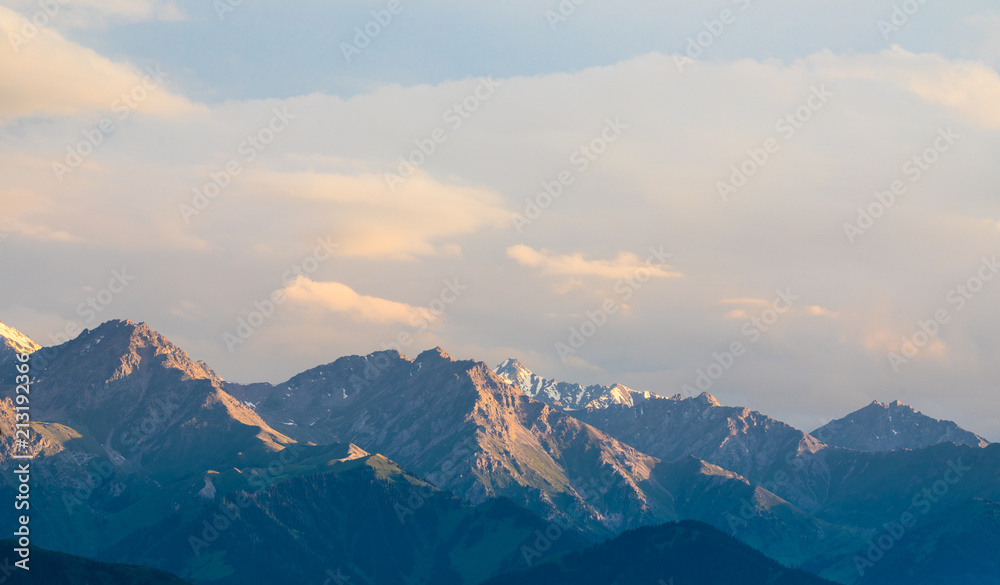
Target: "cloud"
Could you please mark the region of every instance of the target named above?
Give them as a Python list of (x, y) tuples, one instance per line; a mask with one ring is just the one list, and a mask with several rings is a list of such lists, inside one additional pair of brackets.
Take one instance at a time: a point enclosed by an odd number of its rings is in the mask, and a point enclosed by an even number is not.
[(35, 225), (23, 223), (18, 221), (8, 221), (0, 220), (0, 230), (18, 235), (23, 237), (40, 241), (61, 242), (67, 243), (84, 241), (80, 237), (65, 231), (51, 229), (43, 225)]
[(765, 306), (769, 306), (773, 303), (764, 299), (750, 298), (733, 298), (729, 299), (724, 299), (718, 302), (718, 304), (742, 305)]
[(327, 219), (338, 235), (340, 256), (412, 260), (421, 256), (461, 256), (461, 247), (449, 240), (476, 232), (482, 228), (503, 226), (510, 218), (498, 195), (488, 190), (440, 182), (423, 172), (418, 173), (391, 191), (382, 175), (370, 173), (356, 175), (314, 172), (262, 172), (249, 178), (254, 198), (273, 201), (284, 207), (290, 200), (303, 207), (313, 209)]
[[(174, 1), (166, 0), (58, 0), (52, 2), (48, 10), (41, 6), (42, 3), (34, 0), (12, 0), (7, 3), (7, 7), (20, 13), (27, 18), (42, 22), (44, 26), (59, 28), (82, 28), (103, 27), (111, 23), (131, 23), (147, 21), (180, 21), (186, 17)], [(36, 16), (40, 13), (46, 14), (47, 18)]]
[(126, 107), (140, 112), (163, 116), (191, 113), (200, 109), (185, 98), (172, 94), (162, 86), (165, 79), (169, 79), (169, 72), (139, 71), (127, 65), (113, 62), (92, 50), (69, 41), (53, 30), (42, 28), (31, 38), (23, 36), (23, 17), (8, 8), (0, 7), (0, 32), (9, 39), (13, 50), (0, 50), (0, 68), (4, 77), (4, 87), (0, 95), (0, 122), (26, 116), (49, 115), (62, 116), (117, 111)]
[(284, 292), (288, 299), (294, 302), (306, 304), (313, 308), (339, 313), (343, 313), (358, 321), (381, 324), (409, 324), (420, 319), (432, 322), (437, 319), (428, 309), (415, 307), (405, 303), (359, 294), (347, 285), (337, 282), (316, 282), (300, 275), (296, 280), (285, 287)]
[(831, 318), (837, 318), (839, 314), (826, 308), (816, 305), (806, 307), (805, 312), (810, 315), (826, 317)]
[(967, 119), (990, 129), (1000, 129), (1000, 74), (988, 65), (978, 61), (952, 60), (936, 54), (915, 54), (896, 45), (878, 54), (845, 56), (823, 53), (807, 58), (818, 74), (845, 79), (887, 80), (933, 104), (945, 107), (959, 113)]
[[(915, 347), (910, 340), (914, 334), (912, 330), (905, 333), (901, 330), (875, 329), (864, 334), (860, 340), (861, 345), (869, 351), (882, 358), (891, 353), (906, 355), (906, 351), (910, 351)], [(916, 357), (929, 357), (937, 359), (942, 359), (948, 356), (948, 345), (940, 337), (931, 337), (924, 346), (920, 347)]]
[[(785, 312), (792, 313), (800, 313), (813, 316), (819, 316), (831, 318), (837, 318), (839, 314), (818, 305), (812, 305), (799, 309), (792, 307), (788, 308)], [(747, 306), (764, 307), (771, 307), (774, 301), (767, 301), (763, 299), (726, 299), (718, 304), (734, 304)], [(725, 313), (725, 318), (730, 319), (738, 319), (742, 320), (751, 319), (752, 315), (744, 309), (735, 309)]]
[[(26, 238), (40, 241), (59, 242), (80, 242), (82, 238), (63, 229), (47, 225), (40, 218), (54, 210), (57, 206), (50, 198), (37, 195), (30, 190), (22, 187), (4, 188), (0, 186), (0, 204), (4, 209), (4, 213), (0, 217), (0, 233), (14, 234)], [(10, 157), (0, 157), (0, 161), (6, 161), (10, 166), (3, 164), (4, 170), (0, 170), (0, 182), (13, 182), (10, 171), (14, 168), (32, 168), (28, 160), (20, 155)], [(34, 165), (35, 170), (40, 170), (42, 166)]]
[(587, 260), (582, 253), (560, 254), (547, 250), (537, 251), (527, 245), (515, 245), (507, 249), (507, 256), (524, 266), (541, 269), (543, 273), (568, 276), (589, 276), (608, 279), (621, 279), (635, 276), (640, 271), (646, 271), (651, 277), (668, 278), (682, 278), (682, 273), (666, 270), (667, 266), (654, 264), (650, 261), (642, 261), (634, 253), (620, 252), (614, 260)]

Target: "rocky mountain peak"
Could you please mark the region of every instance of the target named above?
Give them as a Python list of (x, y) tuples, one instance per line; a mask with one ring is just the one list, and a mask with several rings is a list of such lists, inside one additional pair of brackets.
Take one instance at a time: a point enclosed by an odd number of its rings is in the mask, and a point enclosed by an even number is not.
[(41, 347), (40, 345), (19, 331), (0, 322), (0, 346), (4, 347), (17, 353), (32, 353)]
[(442, 361), (451, 362), (455, 361), (453, 357), (446, 352), (440, 347), (437, 347), (420, 353), (414, 361), (414, 363), (425, 362), (431, 362)]
[[(88, 383), (105, 383), (126, 377), (155, 362), (166, 368), (180, 370), (183, 378), (206, 379), (220, 384), (223, 380), (203, 362), (196, 362), (183, 350), (143, 322), (136, 323), (129, 320), (109, 320), (92, 330), (84, 329), (77, 338), (56, 347), (43, 349), (40, 353), (40, 365), (44, 366), (56, 361), (72, 362), (81, 365), (91, 361), (93, 367), (86, 368), (89, 374), (94, 374), (104, 379), (88, 378)], [(110, 371), (106, 368), (110, 363), (118, 366)]]
[(722, 404), (712, 395), (707, 392), (704, 392), (697, 396), (692, 399), (697, 402), (702, 403), (712, 407), (718, 407)]
[(517, 387), (527, 396), (539, 400), (559, 409), (567, 411), (590, 409), (603, 409), (614, 404), (624, 404), (631, 406), (638, 400), (650, 399), (650, 394), (635, 391), (618, 383), (609, 386), (597, 385), (585, 386), (581, 384), (565, 382), (540, 377), (514, 358), (509, 358), (497, 366), (493, 371), (499, 377)]
[(533, 373), (520, 362), (516, 359), (510, 358), (501, 363), (495, 370), (495, 373), (502, 378), (514, 385), (520, 387), (532, 377)]
[(884, 403), (876, 400), (867, 406), (844, 417), (829, 423), (811, 433), (829, 445), (864, 451), (882, 452), (903, 449), (919, 449), (945, 442), (978, 447), (984, 447), (989, 444), (985, 439), (960, 427), (952, 421), (934, 419), (897, 400), (890, 403)]

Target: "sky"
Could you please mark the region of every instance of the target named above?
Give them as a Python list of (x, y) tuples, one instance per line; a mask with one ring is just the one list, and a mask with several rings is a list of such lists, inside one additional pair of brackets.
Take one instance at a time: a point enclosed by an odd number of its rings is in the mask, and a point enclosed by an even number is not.
[(505, 3), (366, 1), (271, 3), (145, 0), (3, 0), (0, 14), (0, 320), (49, 346), (109, 319), (144, 321), (230, 381), (279, 381), (342, 356), (396, 348), (411, 357), (438, 345), (457, 358), (497, 363), (513, 356), (542, 376), (584, 383), (619, 383), (669, 396), (710, 392), (724, 404), (750, 407), (809, 431), (872, 402), (900, 400), (933, 417), (950, 419), (992, 440), (1000, 440), (1000, 198), (1000, 9), (987, 1), (699, 2), (513, 0)]

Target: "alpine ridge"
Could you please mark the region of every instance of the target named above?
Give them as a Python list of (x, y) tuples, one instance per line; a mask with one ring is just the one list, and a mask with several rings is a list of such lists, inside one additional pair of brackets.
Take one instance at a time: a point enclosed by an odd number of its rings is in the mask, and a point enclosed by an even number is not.
[(898, 401), (889, 404), (873, 401), (870, 405), (827, 424), (811, 433), (816, 436), (822, 436), (827, 444), (852, 449), (878, 452), (900, 449), (919, 449), (946, 442), (977, 447), (988, 446), (988, 441), (950, 421), (931, 418)]

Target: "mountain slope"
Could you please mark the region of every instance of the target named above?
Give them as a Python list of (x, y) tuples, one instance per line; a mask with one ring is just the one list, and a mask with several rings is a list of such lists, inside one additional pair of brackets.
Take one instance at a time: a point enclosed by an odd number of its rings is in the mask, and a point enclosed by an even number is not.
[(42, 347), (19, 331), (0, 322), (0, 352), (5, 350), (20, 353), (25, 353), (29, 354)]
[(15, 373), (13, 368), (17, 354), (30, 354), (42, 347), (19, 331), (0, 322), (0, 381), (12, 380)]
[(825, 446), (814, 438), (786, 424), (746, 408), (721, 406), (711, 395), (703, 395), (687, 399), (655, 397), (636, 406), (614, 405), (604, 409), (575, 413), (579, 419), (644, 452), (666, 461), (693, 456), (732, 471), (805, 509), (813, 508), (826, 497), (824, 484), (828, 471), (823, 457), (815, 455)]
[(471, 361), (456, 362), (439, 349), (422, 353), (413, 362), (394, 352), (381, 352), (364, 357), (347, 357), (304, 373), (275, 388), (226, 386), (231, 393), (253, 404), (261, 415), (296, 439), (320, 442), (352, 441), (369, 451), (382, 453), (441, 487), (477, 504), (495, 496), (506, 496), (546, 517), (561, 516), (568, 524), (612, 533), (634, 525), (671, 519), (664, 507), (670, 496), (648, 477), (658, 461), (541, 402), (533, 400), (497, 376), (484, 364)]
[[(29, 571), (13, 567), (12, 563), (1, 568), (2, 576), (0, 583), (15, 585), (49, 585), (57, 583), (61, 585), (185, 585), (189, 582), (159, 570), (133, 565), (103, 563), (82, 557), (55, 552), (31, 546)], [(0, 550), (11, 551), (18, 546), (14, 539), (0, 541)]]
[(880, 557), (877, 552), (859, 554), (853, 558), (856, 570), (864, 574), (858, 583), (862, 585), (909, 585), (913, 583), (932, 583), (936, 585), (994, 585), (1000, 572), (1000, 558), (996, 555), (1000, 547), (1000, 503), (974, 500), (955, 506), (947, 507), (930, 516), (908, 532), (895, 532), (899, 537), (894, 546)]
[[(814, 437), (749, 409), (724, 407), (705, 393), (690, 399), (651, 397), (645, 400), (572, 411), (573, 416), (646, 453), (666, 461), (690, 455), (735, 473), (788, 501), (773, 510), (784, 510), (783, 516), (761, 523), (760, 514), (773, 516), (766, 497), (744, 498), (745, 505), (722, 511), (732, 525), (728, 532), (771, 556), (849, 583), (860, 577), (848, 561), (854, 555), (843, 551), (861, 542), (866, 549), (870, 537), (879, 537), (886, 523), (898, 522), (901, 513), (921, 511), (930, 503), (961, 512), (970, 510), (966, 504), (976, 498), (1000, 501), (1000, 447), (981, 448), (977, 437), (965, 435), (976, 448), (944, 442), (917, 450), (882, 453), (832, 447)], [(769, 538), (768, 529), (775, 535), (786, 529), (812, 540), (814, 545), (796, 549), (791, 538)], [(924, 550), (936, 540), (920, 530), (912, 536), (914, 550)], [(963, 469), (961, 481), (954, 485), (943, 482), (948, 469)], [(518, 374), (523, 379), (534, 379), (534, 375), (519, 365)], [(823, 440), (832, 434), (832, 426), (816, 431)], [(704, 520), (717, 528), (727, 529), (710, 517)], [(686, 517), (701, 519), (696, 506)], [(963, 517), (955, 521), (972, 524), (976, 517)], [(926, 496), (926, 488), (945, 492)], [(810, 520), (801, 522), (799, 512)]]
[(735, 583), (750, 585), (830, 585), (829, 581), (801, 571), (787, 569), (747, 546), (704, 524), (688, 521), (682, 523), (640, 528), (627, 532), (609, 541), (584, 550), (561, 556), (522, 572), (501, 576), (488, 581), (483, 585), (617, 585), (656, 584), (667, 585), (693, 583), (704, 585), (728, 585)]
[[(223, 391), (219, 377), (145, 325), (113, 320), (62, 345), (38, 350), (32, 360), (32, 429), (35, 435), (30, 451), (36, 454), (31, 476), (36, 483), (31, 504), (47, 511), (32, 518), (40, 536), (34, 541), (47, 548), (91, 556), (98, 542), (114, 542), (140, 523), (154, 523), (169, 512), (163, 487), (182, 482), (202, 482), (206, 471), (266, 464), (293, 441), (268, 426), (254, 411)], [(0, 440), (0, 490), (9, 490), (18, 483), (12, 473), (13, 437), (5, 432)], [(0, 423), (14, 424), (13, 388), (0, 386), (0, 392), (9, 397), (0, 402)], [(119, 511), (158, 501), (133, 516), (116, 516)], [(15, 512), (11, 509), (0, 512), (1, 517), (8, 520)]]
[[(246, 488), (223, 492), (241, 474), (222, 474), (214, 479), (219, 491), (199, 504), (188, 503), (159, 524), (139, 529), (104, 554), (103, 558), (136, 560), (166, 568), (201, 583), (265, 585), (275, 583), (320, 583), (335, 577), (353, 584), (388, 585), (410, 583), (474, 584), (521, 562), (520, 546), (548, 527), (543, 520), (507, 500), (493, 500), (474, 507), (421, 481), (379, 454), (323, 462), (322, 447), (302, 447), (297, 461), (251, 491)], [(554, 542), (550, 552), (565, 552), (588, 543), (580, 534), (566, 531)]]
[[(666, 461), (692, 456), (731, 471), (799, 506), (808, 509), (816, 506), (825, 496), (822, 486), (827, 475), (823, 458), (813, 456), (824, 447), (820, 441), (786, 424), (747, 408), (723, 406), (710, 394), (684, 399), (678, 395), (670, 398), (629, 390), (629, 400), (611, 400), (611, 391), (622, 386), (590, 388), (606, 388), (604, 399), (596, 398), (591, 402), (600, 406), (570, 411), (571, 415), (644, 453)], [(519, 364), (515, 364), (519, 380), (537, 380), (541, 379)], [(511, 361), (507, 361), (503, 371), (510, 370)], [(552, 386), (550, 381), (540, 387)]]
[(813, 432), (813, 436), (822, 436), (827, 444), (850, 449), (876, 452), (900, 449), (918, 449), (945, 442), (984, 448), (989, 442), (975, 434), (963, 429), (953, 422), (931, 418), (898, 401), (887, 404), (875, 401), (868, 406), (829, 423)]
[(138, 469), (155, 478), (167, 480), (232, 457), (265, 458), (292, 440), (268, 426), (255, 412), (222, 390), (222, 380), (204, 364), (193, 362), (185, 352), (145, 325), (124, 321), (110, 321), (93, 330), (84, 330), (77, 338), (59, 346), (39, 351), (42, 357), (33, 364), (32, 418), (73, 430), (73, 434), (96, 441), (101, 449), (95, 451), (92, 444), (70, 439), (60, 446), (84, 459), (104, 457), (117, 469), (131, 473)]
[[(633, 527), (686, 518), (701, 520), (728, 531), (738, 528), (738, 537), (788, 563), (803, 563), (826, 549), (846, 551), (860, 544), (861, 533), (815, 520), (798, 507), (764, 489), (753, 486), (740, 475), (681, 453), (671, 463), (649, 456), (544, 403), (532, 399), (478, 362), (455, 362), (438, 350), (421, 353), (412, 363), (393, 351), (345, 358), (304, 373), (276, 387), (226, 385), (227, 390), (253, 404), (263, 417), (295, 438), (314, 441), (350, 440), (368, 450), (385, 454), (440, 488), (448, 489), (470, 502), (481, 502), (490, 497), (505, 496), (542, 515), (605, 536)], [(802, 534), (826, 534), (829, 540), (819, 545), (802, 538)], [(734, 523), (732, 516), (749, 505), (754, 513)], [(668, 442), (684, 440), (683, 436), (653, 434)]]

